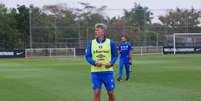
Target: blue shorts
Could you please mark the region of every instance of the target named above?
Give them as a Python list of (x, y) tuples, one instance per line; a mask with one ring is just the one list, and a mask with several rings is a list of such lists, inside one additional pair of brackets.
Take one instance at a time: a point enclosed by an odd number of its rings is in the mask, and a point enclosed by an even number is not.
[(107, 91), (111, 91), (112, 90), (115, 88), (115, 83), (114, 76), (113, 72), (109, 71), (110, 72), (95, 72), (91, 73), (92, 85), (94, 90), (99, 89), (101, 89), (102, 85), (103, 83)]
[(119, 61), (120, 61), (124, 64), (128, 64), (130, 59), (127, 57), (120, 57)]

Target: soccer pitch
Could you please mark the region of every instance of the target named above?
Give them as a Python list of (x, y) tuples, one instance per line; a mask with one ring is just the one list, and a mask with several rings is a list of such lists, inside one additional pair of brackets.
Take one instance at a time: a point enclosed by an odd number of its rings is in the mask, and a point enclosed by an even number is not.
[[(0, 59), (0, 101), (92, 101), (92, 93), (90, 77), (90, 66), (86, 62), (84, 58), (38, 58), (36, 59)], [(201, 55), (193, 54), (195, 55), (177, 55), (175, 56), (171, 55), (139, 56), (134, 56), (134, 64), (135, 68), (131, 75), (131, 80), (127, 82), (126, 81), (118, 82), (116, 84), (116, 88), (115, 90), (117, 101), (201, 101)], [(102, 93), (102, 101), (107, 101), (106, 91), (103, 88)]]

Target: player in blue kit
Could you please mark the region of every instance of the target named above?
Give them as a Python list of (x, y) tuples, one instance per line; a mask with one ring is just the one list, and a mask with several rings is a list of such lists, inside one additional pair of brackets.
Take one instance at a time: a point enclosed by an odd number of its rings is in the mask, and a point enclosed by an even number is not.
[(133, 48), (131, 44), (131, 43), (128, 42), (126, 36), (121, 36), (121, 43), (119, 45), (119, 49), (118, 47), (120, 56), (119, 63), (119, 76), (117, 80), (120, 81), (122, 80), (123, 72), (123, 67), (125, 67), (126, 73), (126, 80), (129, 80), (130, 76), (130, 70), (131, 72), (130, 66), (132, 62), (132, 52)]

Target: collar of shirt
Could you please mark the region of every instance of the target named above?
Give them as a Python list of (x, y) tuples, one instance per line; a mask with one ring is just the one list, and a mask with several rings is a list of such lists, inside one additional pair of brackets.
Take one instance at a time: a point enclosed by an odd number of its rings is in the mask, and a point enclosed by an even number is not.
[(106, 38), (105, 36), (103, 39), (104, 40), (99, 40), (97, 37), (96, 40), (98, 43), (102, 43), (105, 42)]
[(122, 41), (121, 44), (127, 44), (127, 41)]

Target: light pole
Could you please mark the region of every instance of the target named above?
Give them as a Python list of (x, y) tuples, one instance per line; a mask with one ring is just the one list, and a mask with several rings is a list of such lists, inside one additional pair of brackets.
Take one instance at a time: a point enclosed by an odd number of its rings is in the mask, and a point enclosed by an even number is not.
[(54, 46), (52, 47), (58, 48), (57, 45), (57, 15), (55, 15), (54, 22)]
[(79, 41), (79, 48), (81, 48), (81, 33), (80, 26), (81, 28), (80, 21), (80, 15), (78, 21), (79, 19), (79, 26), (78, 24), (79, 29), (78, 29)]
[(31, 26), (32, 22), (31, 24), (32, 16), (31, 18), (32, 10), (33, 5), (31, 4), (30, 3), (29, 12), (29, 37), (30, 41), (29, 39), (30, 43), (30, 49), (32, 49), (32, 31)]
[(156, 33), (156, 45), (158, 48), (159, 42), (159, 33)]

